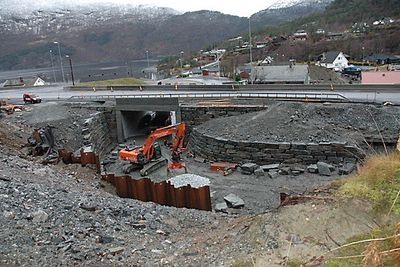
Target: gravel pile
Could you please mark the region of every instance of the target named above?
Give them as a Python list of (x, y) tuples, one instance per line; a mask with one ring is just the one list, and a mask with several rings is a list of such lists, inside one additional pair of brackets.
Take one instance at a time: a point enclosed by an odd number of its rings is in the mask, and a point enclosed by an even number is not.
[(380, 138), (380, 133), (385, 138), (392, 138), (398, 135), (400, 128), (400, 124), (397, 119), (400, 114), (398, 107), (378, 107), (370, 105), (354, 104), (332, 104), (294, 103), (284, 102), (273, 105), (266, 111), (251, 113), (233, 117), (212, 120), (201, 125), (196, 129), (201, 133), (216, 137), (239, 141), (262, 142), (317, 142), (346, 141), (350, 143), (362, 143), (365, 137), (369, 137)]
[(209, 186), (211, 181), (207, 178), (198, 175), (192, 174), (183, 174), (171, 178), (167, 180), (176, 188), (182, 187), (188, 185), (189, 185), (193, 188), (199, 188), (205, 186)]
[(158, 265), (162, 259), (170, 256), (181, 257), (184, 251), (190, 250), (191, 244), (187, 239), (179, 239), (182, 234), (211, 225), (218, 219), (214, 213), (193, 210), (172, 208), (128, 199), (122, 199), (105, 192), (99, 188), (99, 182), (94, 177), (90, 180), (81, 180), (72, 172), (60, 172), (52, 167), (41, 165), (19, 157), (10, 155), (6, 148), (0, 145), (0, 260), (0, 265), (13, 266), (55, 266), (86, 265), (129, 266)]

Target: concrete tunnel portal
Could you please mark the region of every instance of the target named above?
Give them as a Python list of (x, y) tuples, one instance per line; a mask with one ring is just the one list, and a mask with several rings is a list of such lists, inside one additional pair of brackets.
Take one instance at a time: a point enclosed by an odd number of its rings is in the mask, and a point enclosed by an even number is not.
[(125, 140), (128, 139), (140, 136), (146, 136), (156, 129), (162, 127), (166, 126), (171, 124), (175, 115), (175, 112), (157, 111), (121, 111), (122, 122), (123, 134)]
[(181, 118), (178, 99), (176, 98), (153, 98), (145, 99), (123, 98), (116, 98), (116, 114), (117, 126), (118, 142), (122, 143), (131, 138), (147, 136), (150, 132), (158, 128), (179, 122), (180, 122)]

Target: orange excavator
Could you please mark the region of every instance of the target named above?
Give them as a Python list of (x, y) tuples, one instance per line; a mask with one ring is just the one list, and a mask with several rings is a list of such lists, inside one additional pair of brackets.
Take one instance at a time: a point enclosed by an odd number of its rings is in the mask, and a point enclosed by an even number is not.
[(119, 156), (121, 160), (131, 161), (130, 164), (123, 167), (123, 172), (127, 174), (136, 169), (141, 169), (140, 172), (142, 176), (146, 176), (151, 173), (167, 164), (168, 160), (161, 157), (161, 146), (155, 141), (160, 138), (175, 134), (175, 137), (170, 148), (171, 150), (171, 162), (168, 166), (168, 170), (182, 168), (186, 169), (185, 163), (181, 162), (180, 155), (184, 149), (184, 140), (186, 127), (185, 123), (179, 123), (177, 124), (168, 126), (154, 130), (146, 139), (144, 145), (141, 147), (128, 147), (119, 151)]

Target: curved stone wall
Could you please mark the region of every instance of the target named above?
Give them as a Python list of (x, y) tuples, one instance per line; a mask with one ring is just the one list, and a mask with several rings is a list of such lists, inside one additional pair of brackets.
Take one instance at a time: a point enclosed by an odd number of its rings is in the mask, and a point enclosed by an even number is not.
[(195, 127), (192, 132), (190, 138), (190, 147), (195, 154), (210, 160), (217, 161), (239, 162), (250, 161), (261, 165), (264, 164), (281, 163), (292, 164), (312, 164), (321, 161), (338, 164), (339, 162), (357, 161), (365, 157), (360, 149), (355, 146), (349, 145), (343, 142), (307, 143), (290, 143), (286, 142), (276, 143), (255, 143), (229, 140), (214, 137), (200, 133)]

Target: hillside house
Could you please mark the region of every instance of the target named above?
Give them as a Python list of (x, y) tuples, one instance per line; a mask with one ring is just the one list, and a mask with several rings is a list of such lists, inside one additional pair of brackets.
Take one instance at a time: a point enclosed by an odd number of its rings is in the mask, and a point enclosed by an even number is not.
[(297, 65), (293, 63), (288, 64), (290, 65), (280, 65), (260, 66), (254, 67), (254, 83), (261, 84), (309, 84), (310, 78), (308, 65), (301, 64)]
[(333, 41), (337, 40), (341, 40), (344, 39), (344, 35), (345, 37), (344, 33), (340, 32), (329, 32), (327, 35), (327, 39)]
[(384, 54), (375, 53), (377, 54), (373, 54), (365, 58), (366, 61), (370, 63), (379, 64), (389, 64), (400, 63), (400, 58), (399, 56)]
[(396, 84), (400, 85), (400, 71), (371, 71), (367, 72), (362, 72), (361, 77), (361, 83), (364, 84), (389, 84), (393, 85)]
[(299, 30), (297, 31), (293, 34), (294, 41), (295, 40), (303, 41), (307, 40), (308, 36), (308, 33), (303, 30)]
[(348, 62), (347, 55), (346, 56), (343, 52), (335, 51), (331, 51), (329, 52), (323, 53), (320, 58), (319, 65), (326, 68), (330, 69), (334, 69), (336, 71), (342, 70), (348, 66)]

